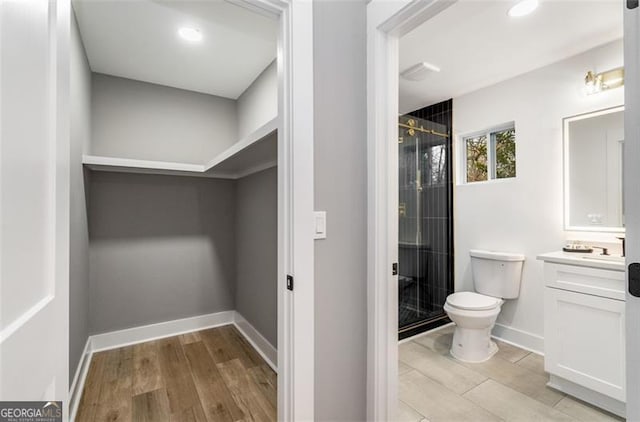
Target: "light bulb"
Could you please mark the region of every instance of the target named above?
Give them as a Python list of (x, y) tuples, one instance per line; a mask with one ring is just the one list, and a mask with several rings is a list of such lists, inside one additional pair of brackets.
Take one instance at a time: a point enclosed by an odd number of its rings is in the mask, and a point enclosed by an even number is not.
[(521, 17), (529, 14), (533, 12), (539, 5), (539, 0), (521, 0), (510, 8), (507, 14), (512, 17)]
[(196, 28), (188, 27), (183, 27), (178, 30), (178, 33), (182, 39), (191, 42), (199, 42), (203, 40), (203, 36), (200, 30)]

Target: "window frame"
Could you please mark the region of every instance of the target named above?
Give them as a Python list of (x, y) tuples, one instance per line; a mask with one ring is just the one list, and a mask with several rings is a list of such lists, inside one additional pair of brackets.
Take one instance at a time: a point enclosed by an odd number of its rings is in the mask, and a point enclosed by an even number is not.
[[(514, 137), (517, 137), (517, 132), (515, 122), (511, 121), (503, 124), (492, 126), (483, 130), (466, 133), (458, 136), (458, 144), (460, 148), (459, 157), (460, 167), (459, 176), (460, 184), (469, 185), (481, 184), (490, 182), (510, 180), (517, 178), (517, 139), (515, 140), (516, 146), (515, 160), (516, 162), (516, 175), (512, 177), (496, 178), (496, 161), (495, 157), (496, 143), (496, 133), (512, 129), (515, 133)], [(487, 179), (478, 181), (467, 181), (468, 173), (467, 140), (480, 137), (485, 135), (487, 146)]]

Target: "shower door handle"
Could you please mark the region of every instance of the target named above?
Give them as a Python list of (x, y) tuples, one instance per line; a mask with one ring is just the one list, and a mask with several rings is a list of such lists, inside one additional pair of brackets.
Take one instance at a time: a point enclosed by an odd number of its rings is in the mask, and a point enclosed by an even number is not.
[(398, 263), (392, 263), (392, 275), (394, 276), (398, 275)]

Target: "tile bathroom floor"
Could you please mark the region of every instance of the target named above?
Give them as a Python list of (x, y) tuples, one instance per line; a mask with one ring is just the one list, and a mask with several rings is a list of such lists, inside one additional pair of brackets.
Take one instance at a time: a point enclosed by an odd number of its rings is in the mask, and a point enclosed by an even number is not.
[(479, 421), (621, 421), (622, 419), (550, 388), (546, 386), (548, 374), (544, 372), (543, 357), (502, 342), (497, 342), (500, 351), (488, 362), (473, 364), (456, 361), (448, 354), (453, 334), (453, 324), (415, 338), (399, 345), (399, 421), (446, 422)]

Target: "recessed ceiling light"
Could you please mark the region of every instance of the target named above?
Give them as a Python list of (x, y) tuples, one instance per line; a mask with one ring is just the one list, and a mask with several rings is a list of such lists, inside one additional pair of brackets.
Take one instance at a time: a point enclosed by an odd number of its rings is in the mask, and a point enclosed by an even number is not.
[(533, 12), (539, 5), (539, 0), (521, 0), (511, 7), (508, 12), (508, 15), (512, 17), (519, 17), (527, 15)]
[(190, 27), (183, 27), (178, 30), (178, 33), (182, 39), (191, 42), (199, 42), (203, 40), (203, 36), (200, 30), (196, 28)]

